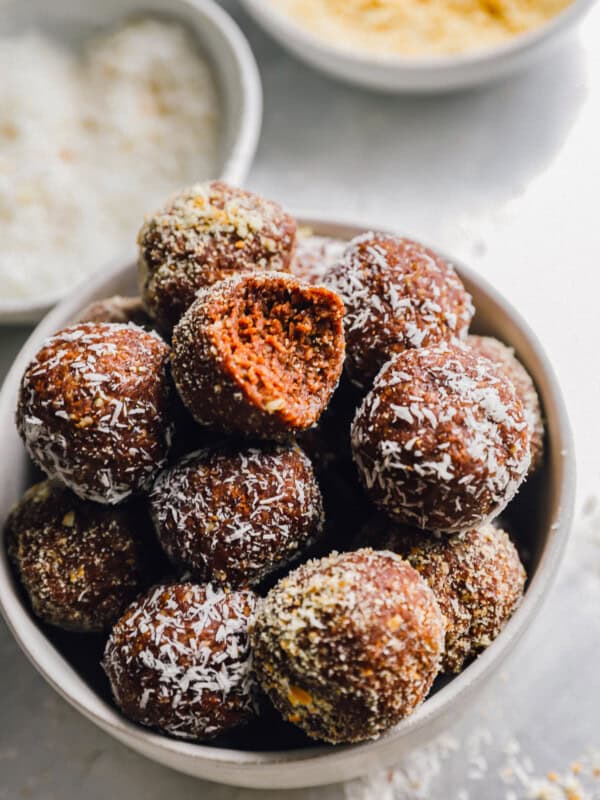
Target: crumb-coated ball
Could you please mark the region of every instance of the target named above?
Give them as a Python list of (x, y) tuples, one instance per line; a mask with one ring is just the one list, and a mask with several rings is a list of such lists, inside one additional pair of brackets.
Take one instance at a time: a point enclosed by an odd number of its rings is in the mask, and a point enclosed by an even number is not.
[(531, 443), (531, 461), (528, 476), (532, 475), (542, 466), (544, 454), (544, 426), (540, 401), (533, 380), (525, 368), (517, 358), (513, 349), (493, 337), (470, 335), (465, 342), (480, 355), (495, 363), (512, 382), (529, 418)]
[(417, 242), (381, 233), (368, 232), (350, 242), (341, 260), (327, 272), (324, 283), (342, 296), (345, 306), (345, 328), (347, 348), (346, 368), (353, 382), (367, 389), (379, 370), (392, 354), (410, 348), (425, 347), (441, 341), (465, 337), (474, 312), (470, 296), (452, 267), (437, 254)]
[(332, 554), (327, 558), (308, 562), (291, 573), (274, 587), (260, 605), (251, 631), (255, 668), (260, 685), (287, 721), (293, 722), (314, 738), (333, 743), (356, 742), (376, 737), (411, 713), (425, 697), (438, 671), (444, 640), (444, 619), (431, 589), (413, 568), (395, 554), (364, 549), (352, 553)]
[(95, 301), (84, 308), (78, 315), (75, 322), (110, 323), (132, 323), (149, 330), (153, 327), (152, 321), (144, 308), (140, 297), (115, 295), (110, 297)]
[(313, 425), (327, 405), (338, 383), (344, 360), (343, 303), (335, 293), (323, 287), (310, 286), (285, 273), (256, 273), (236, 276), (199, 291), (197, 299), (175, 328), (173, 335), (172, 372), (180, 397), (198, 423), (236, 433), (263, 438), (281, 439)]
[(376, 549), (386, 549), (397, 553), (412, 565), (430, 585), (447, 622), (445, 650), (442, 660), (442, 671), (459, 673), (468, 661), (487, 648), (503, 629), (521, 600), (526, 579), (526, 574), (516, 549), (507, 533), (489, 523), (461, 534), (438, 535), (397, 525), (380, 515), (368, 522), (360, 541)]
[(257, 195), (218, 181), (195, 185), (172, 196), (161, 210), (147, 218), (138, 235), (140, 289), (146, 309), (162, 330), (169, 332), (195, 298), (198, 289), (216, 282), (234, 273), (261, 270), (287, 271), (294, 251), (296, 232), (296, 222), (276, 204)]
[(133, 325), (98, 323), (82, 323), (64, 329), (48, 339), (28, 366), (21, 382), (17, 413), (17, 427), (32, 459), (49, 477), (59, 479), (81, 497), (103, 503), (116, 504), (131, 495), (149, 489), (156, 475), (165, 464), (172, 436), (172, 404), (169, 373), (169, 347), (156, 335)]
[(133, 602), (114, 627), (106, 646), (102, 665), (111, 685), (114, 700), (126, 717), (141, 724), (183, 739), (210, 739), (250, 720), (255, 714), (255, 682), (252, 671), (248, 627), (256, 606), (256, 595), (246, 590), (226, 593), (223, 589), (207, 584), (180, 583), (154, 587), (147, 595)]
[(313, 285), (322, 283), (328, 270), (336, 264), (342, 256), (347, 245), (345, 241), (331, 237), (307, 234), (299, 230), (297, 240), (296, 249), (290, 267), (291, 274)]
[(148, 519), (144, 521), (130, 508), (111, 508), (82, 500), (62, 486), (45, 481), (30, 488), (10, 514), (6, 524), (8, 552), (21, 582), (29, 597), (34, 613), (45, 622), (69, 630), (85, 632), (101, 631), (111, 626), (134, 598), (149, 586), (154, 578), (152, 538)]
[(173, 562), (192, 571), (198, 578), (232, 586), (256, 585), (269, 574), (292, 561), (321, 534), (323, 527), (323, 502), (310, 461), (298, 446), (269, 444), (250, 446), (239, 446), (230, 443), (192, 453), (158, 477), (150, 497), (152, 518), (161, 544)]
[(479, 526), (497, 516), (514, 496), (527, 473), (530, 460), (530, 439), (527, 415), (511, 383), (492, 363), (463, 345), (444, 343), (433, 347), (405, 351), (394, 356), (378, 374), (373, 387), (360, 406), (352, 426), (353, 455), (365, 488), (376, 505), (398, 522), (434, 531), (458, 532)]

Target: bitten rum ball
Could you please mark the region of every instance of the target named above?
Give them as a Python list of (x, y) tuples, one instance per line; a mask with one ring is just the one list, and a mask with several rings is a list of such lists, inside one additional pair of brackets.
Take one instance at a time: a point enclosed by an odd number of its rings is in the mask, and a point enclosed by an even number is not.
[(309, 286), (284, 273), (254, 273), (231, 278), (200, 291), (196, 300), (175, 328), (173, 335), (172, 371), (179, 395), (197, 423), (252, 437), (282, 439), (312, 426), (324, 410), (339, 381), (344, 357), (343, 304), (338, 296), (327, 288)]
[(438, 671), (444, 642), (444, 619), (431, 589), (413, 568), (394, 554), (363, 549), (352, 553), (334, 554), (321, 560), (308, 562), (291, 573), (273, 588), (259, 607), (251, 634), (257, 676), (262, 688), (285, 719), (296, 724), (311, 737), (332, 743), (355, 742), (375, 738), (412, 712), (424, 699)]
[(465, 337), (474, 312), (471, 299), (453, 268), (437, 254), (417, 242), (389, 235), (370, 232), (353, 239), (342, 258), (326, 275), (324, 283), (340, 295), (345, 305), (345, 329), (347, 348), (346, 368), (351, 379), (361, 387), (369, 387), (378, 371), (392, 354), (411, 348), (425, 347), (442, 341)]
[(352, 445), (354, 458), (365, 489), (377, 507), (398, 522), (434, 531), (458, 532), (479, 526), (497, 516), (514, 496), (527, 473), (530, 461), (530, 440), (527, 414), (510, 381), (489, 361), (463, 346), (443, 344), (434, 347), (404, 351), (394, 356), (379, 373), (372, 389), (359, 408), (352, 427)]
[(544, 455), (544, 425), (540, 401), (532, 379), (528, 372), (516, 357), (513, 349), (493, 337), (469, 335), (466, 342), (474, 351), (494, 362), (512, 383), (525, 409), (529, 419), (531, 442), (531, 462), (528, 475), (534, 474), (542, 466)]
[(138, 261), (140, 289), (147, 311), (163, 331), (169, 332), (194, 300), (197, 290), (236, 273), (254, 271), (287, 271), (294, 251), (296, 234), (296, 222), (276, 204), (252, 193), (216, 181), (193, 186), (174, 195), (161, 210), (147, 218), (138, 235), (139, 255)]
[(380, 516), (368, 523), (360, 541), (375, 548), (389, 549), (406, 559), (429, 584), (447, 621), (445, 650), (442, 660), (442, 671), (459, 673), (467, 662), (487, 648), (501, 632), (523, 597), (526, 574), (516, 549), (506, 532), (490, 524), (486, 524), (463, 534), (437, 535), (395, 525), (384, 517)]
[(59, 479), (82, 498), (110, 504), (119, 503), (132, 494), (149, 490), (156, 475), (165, 464), (172, 437), (172, 401), (168, 372), (169, 348), (158, 336), (131, 325), (99, 323), (81, 323), (62, 330), (47, 340), (27, 368), (21, 382), (17, 413), (17, 427), (32, 459), (49, 477)]
[(283, 567), (295, 558), (322, 533), (324, 523), (322, 498), (309, 460), (298, 446), (267, 444), (249, 447), (227, 444), (193, 453), (160, 475), (151, 494), (151, 510), (159, 540), (170, 558), (181, 567), (190, 569), (201, 579), (234, 586), (255, 585), (272, 572)]
[(106, 646), (103, 663), (116, 703), (126, 717), (141, 724), (183, 739), (210, 739), (249, 721), (255, 714), (254, 699), (255, 686), (251, 666), (248, 626), (256, 605), (256, 596), (248, 591), (226, 592), (209, 584), (203, 586), (183, 583), (155, 587), (145, 596), (132, 604), (114, 627)]
[(30, 488), (10, 514), (6, 526), (9, 556), (29, 597), (34, 613), (45, 622), (69, 630), (84, 632), (101, 631), (113, 624), (131, 601), (151, 583), (154, 577), (152, 544), (149, 520), (144, 521), (129, 508), (114, 509), (81, 500), (66, 488), (45, 481)]

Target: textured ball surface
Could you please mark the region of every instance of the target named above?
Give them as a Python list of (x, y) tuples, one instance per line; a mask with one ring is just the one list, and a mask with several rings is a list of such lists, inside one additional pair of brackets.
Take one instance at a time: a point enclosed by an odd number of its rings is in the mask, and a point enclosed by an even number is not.
[(256, 273), (233, 277), (200, 291), (196, 300), (174, 329), (172, 363), (173, 375), (181, 398), (198, 423), (253, 437), (281, 439), (313, 425), (322, 413), (338, 383), (344, 359), (343, 304), (337, 295), (324, 287), (311, 287), (284, 273)]
[(463, 346), (444, 344), (433, 347), (406, 351), (395, 355), (378, 374), (373, 387), (360, 406), (352, 426), (353, 455), (364, 485), (374, 503), (396, 521), (432, 531), (458, 532), (479, 526), (498, 515), (513, 497), (527, 473), (530, 460), (530, 441), (527, 415), (511, 383), (491, 362)]
[(152, 582), (154, 575), (149, 524), (128, 508), (113, 509), (81, 500), (64, 487), (45, 481), (30, 488), (8, 518), (6, 527), (9, 556), (29, 597), (34, 613), (45, 622), (69, 630), (84, 632), (101, 631), (111, 626), (131, 601)]
[(355, 742), (375, 738), (412, 712), (426, 696), (438, 671), (444, 640), (444, 620), (431, 589), (412, 567), (392, 553), (378, 553), (366, 548), (353, 553), (333, 554), (321, 560), (307, 562), (277, 584), (260, 605), (251, 634), (257, 675), (261, 686), (285, 719), (296, 724), (312, 737), (332, 743)]
[(422, 575), (431, 587), (447, 622), (445, 651), (442, 660), (442, 671), (459, 673), (467, 662), (487, 648), (501, 632), (520, 602), (524, 589), (526, 574), (516, 549), (506, 532), (489, 524), (462, 534), (439, 536), (395, 525), (382, 516), (368, 524), (360, 541), (375, 548), (388, 549), (401, 555)]
[(317, 285), (323, 282), (327, 273), (341, 258), (347, 245), (345, 241), (331, 237), (310, 235), (304, 235), (299, 231), (296, 249), (290, 267), (292, 274), (312, 285)]
[(101, 322), (126, 324), (132, 323), (149, 330), (153, 328), (152, 321), (144, 308), (140, 297), (134, 297), (117, 295), (92, 302), (77, 315), (76, 323), (88, 322), (97, 323)]
[(495, 363), (514, 385), (516, 392), (524, 407), (529, 419), (531, 443), (531, 461), (529, 471), (530, 476), (536, 472), (542, 466), (544, 455), (544, 425), (540, 401), (532, 379), (526, 369), (516, 357), (513, 348), (492, 337), (469, 335), (466, 343), (477, 353)]
[(158, 213), (148, 216), (138, 235), (140, 289), (147, 311), (163, 330), (170, 331), (194, 300), (197, 290), (238, 272), (257, 271), (287, 271), (294, 251), (296, 224), (278, 205), (255, 194), (216, 181), (193, 186), (174, 195)]
[(158, 336), (131, 325), (82, 323), (65, 329), (49, 338), (27, 368), (21, 382), (17, 413), (17, 426), (33, 461), (51, 477), (58, 478), (82, 498), (112, 504), (120, 502), (134, 493), (149, 490), (156, 475), (165, 464), (172, 437), (172, 417), (170, 383), (168, 373), (169, 348)]
[(353, 381), (361, 387), (368, 387), (381, 367), (393, 354), (407, 349), (424, 347), (446, 340), (465, 337), (474, 311), (470, 297), (452, 267), (438, 255), (417, 242), (393, 236), (370, 232), (353, 239), (340, 262), (327, 272), (325, 283), (342, 297), (346, 310), (344, 322), (347, 346), (346, 368)]
[(159, 476), (151, 495), (151, 508), (156, 531), (163, 547), (171, 559), (180, 566), (190, 568), (198, 578), (232, 586), (255, 585), (272, 572), (284, 566), (296, 557), (319, 536), (323, 528), (323, 507), (321, 495), (309, 460), (299, 447), (271, 445), (237, 447), (232, 444), (202, 450), (189, 456)]
[(183, 583), (155, 587), (145, 596), (132, 604), (114, 627), (106, 646), (103, 663), (117, 705), (129, 719), (177, 737), (188, 739), (210, 739), (248, 721), (254, 714), (254, 689), (247, 627), (256, 606), (256, 596), (247, 591), (226, 593), (220, 588)]

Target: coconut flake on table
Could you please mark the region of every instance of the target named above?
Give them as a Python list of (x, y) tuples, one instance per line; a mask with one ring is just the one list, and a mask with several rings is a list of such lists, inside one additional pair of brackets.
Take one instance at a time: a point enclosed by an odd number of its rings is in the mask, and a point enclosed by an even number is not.
[(125, 249), (133, 251), (135, 236), (145, 213), (181, 183), (212, 177), (217, 163), (219, 116), (218, 98), (213, 74), (186, 32), (176, 24), (144, 17), (88, 40), (78, 54), (36, 31), (0, 39), (0, 154), (0, 295), (3, 300), (23, 300), (44, 294), (64, 291)]

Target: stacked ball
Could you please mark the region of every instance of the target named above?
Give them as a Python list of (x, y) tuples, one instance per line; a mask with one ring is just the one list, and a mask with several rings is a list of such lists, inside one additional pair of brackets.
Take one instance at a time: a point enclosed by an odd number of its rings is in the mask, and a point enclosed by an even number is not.
[(295, 221), (276, 204), (216, 181), (182, 191), (145, 222), (139, 234), (140, 298), (110, 298), (86, 308), (77, 322), (49, 338), (24, 372), (17, 410), (17, 426), (33, 461), (49, 478), (27, 492), (6, 522), (8, 552), (37, 617), (69, 631), (108, 632), (103, 664), (116, 703), (128, 718), (169, 735), (195, 740), (211, 739), (253, 720), (268, 699), (283, 718), (313, 738), (335, 744), (375, 738), (413, 712), (426, 697), (439, 671), (458, 672), (498, 636), (521, 599), (526, 575), (509, 535), (492, 525), (527, 476), (539, 468), (543, 453), (543, 428), (536, 388), (512, 352), (498, 341), (468, 334), (474, 308), (456, 272), (439, 256), (416, 242), (371, 232), (347, 244), (297, 231)]

